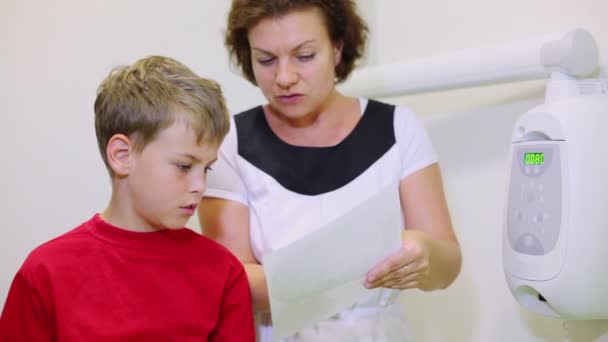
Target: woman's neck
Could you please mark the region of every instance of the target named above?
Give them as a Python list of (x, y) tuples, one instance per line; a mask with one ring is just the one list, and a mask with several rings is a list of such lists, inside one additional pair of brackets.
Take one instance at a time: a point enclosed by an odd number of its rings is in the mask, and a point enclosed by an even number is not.
[(268, 106), (264, 106), (264, 110), (268, 124), (274, 133), (280, 138), (288, 144), (300, 146), (321, 147), (334, 146), (341, 142), (354, 128), (357, 124), (361, 116), (360, 108), (358, 99), (347, 97), (336, 91), (327, 100), (323, 105), (319, 106), (315, 111), (294, 120), (281, 115)]

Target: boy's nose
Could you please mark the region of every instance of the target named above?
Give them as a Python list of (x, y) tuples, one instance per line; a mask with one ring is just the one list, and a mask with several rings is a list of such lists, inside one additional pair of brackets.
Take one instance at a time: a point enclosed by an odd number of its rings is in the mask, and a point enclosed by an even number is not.
[(203, 194), (206, 189), (206, 175), (205, 175), (197, 177), (193, 177), (194, 179), (191, 184), (191, 191), (192, 193), (196, 193), (201, 198)]

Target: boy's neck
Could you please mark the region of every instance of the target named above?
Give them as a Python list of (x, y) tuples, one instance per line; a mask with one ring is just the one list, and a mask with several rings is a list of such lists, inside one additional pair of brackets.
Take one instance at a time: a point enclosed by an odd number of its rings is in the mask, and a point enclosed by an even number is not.
[(105, 221), (115, 227), (129, 231), (138, 232), (150, 232), (168, 229), (163, 227), (153, 228), (149, 225), (141, 222), (141, 219), (135, 213), (134, 205), (128, 196), (121, 194), (119, 181), (114, 181), (113, 184), (112, 196), (108, 205), (104, 211), (100, 213), (100, 217)]

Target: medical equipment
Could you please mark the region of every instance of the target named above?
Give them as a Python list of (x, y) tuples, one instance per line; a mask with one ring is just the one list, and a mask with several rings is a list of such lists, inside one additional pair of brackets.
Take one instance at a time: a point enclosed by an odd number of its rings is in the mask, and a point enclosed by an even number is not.
[(568, 70), (557, 70), (548, 82), (545, 103), (524, 113), (516, 123), (512, 137), (510, 175), (504, 221), (503, 252), (504, 271), (510, 290), (519, 303), (533, 312), (568, 319), (608, 319), (608, 197), (608, 152), (605, 138), (608, 131), (608, 82), (605, 78), (581, 79), (568, 75)]

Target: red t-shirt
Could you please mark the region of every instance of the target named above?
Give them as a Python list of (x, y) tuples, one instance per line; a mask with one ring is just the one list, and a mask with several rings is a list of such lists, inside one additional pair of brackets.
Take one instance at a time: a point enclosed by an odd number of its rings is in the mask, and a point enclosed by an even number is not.
[(226, 249), (207, 238), (188, 229), (170, 230), (148, 233), (131, 232), (109, 225), (97, 215), (71, 231), (36, 248), (28, 257), (14, 279), (0, 319), (0, 341), (18, 342), (57, 341), (181, 341), (254, 341), (255, 337), (251, 299), (247, 278), (241, 263)]

